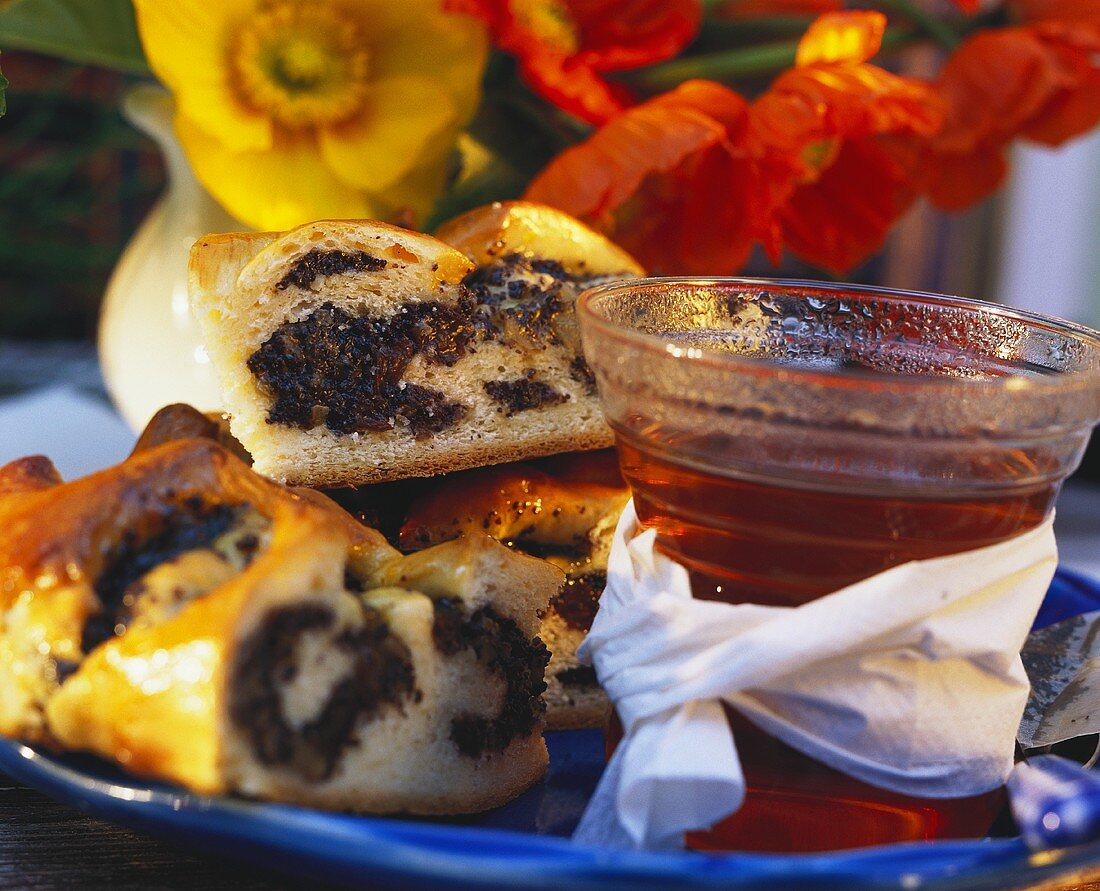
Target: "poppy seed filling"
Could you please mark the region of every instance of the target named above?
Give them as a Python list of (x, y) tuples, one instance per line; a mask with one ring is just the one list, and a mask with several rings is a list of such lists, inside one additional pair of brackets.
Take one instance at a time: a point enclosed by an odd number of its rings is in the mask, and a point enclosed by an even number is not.
[(336, 616), (326, 607), (310, 605), (281, 608), (268, 613), (254, 632), (241, 644), (235, 663), (229, 706), (231, 720), (245, 732), (257, 760), (266, 765), (285, 766), (311, 781), (318, 782), (330, 778), (343, 751), (356, 743), (354, 731), (359, 722), (373, 720), (386, 706), (401, 707), (404, 701), (415, 696), (415, 675), (408, 646), (393, 634), (378, 611), (363, 605), (363, 626), (336, 634), (333, 645), (354, 657), (350, 671), (333, 685), (317, 716), (302, 726), (292, 729), (285, 716), (280, 687), (292, 682), (298, 673), (297, 650), (305, 633), (331, 631)]
[(353, 315), (327, 302), (302, 321), (283, 323), (249, 359), (247, 365), (261, 387), (275, 399), (268, 413), (268, 422), (308, 429), (323, 425), (340, 434), (392, 430), (400, 417), (414, 436), (425, 436), (447, 429), (467, 414), (468, 407), (450, 400), (441, 392), (402, 380), (411, 360), (420, 353), (432, 364), (452, 366), (467, 352), (476, 333), (471, 302), (463, 300), (454, 306), (428, 301), (404, 304), (390, 319)]
[(133, 606), (132, 588), (151, 570), (189, 551), (210, 547), (218, 538), (228, 531), (244, 510), (242, 505), (209, 504), (198, 496), (191, 496), (150, 514), (139, 524), (127, 529), (113, 548), (96, 580), (95, 589), (102, 608), (86, 622), (82, 636), (82, 649), (87, 652), (125, 630), (132, 620)]
[(586, 632), (590, 630), (599, 606), (599, 599), (607, 583), (607, 573), (600, 571), (592, 571), (567, 580), (561, 591), (550, 602), (550, 609), (558, 614), (568, 627)]
[[(338, 434), (384, 432), (403, 424), (419, 440), (448, 429), (466, 417), (471, 408), (438, 390), (403, 379), (412, 361), (419, 354), (430, 364), (452, 367), (481, 341), (492, 340), (522, 351), (561, 347), (571, 356), (570, 373), (591, 392), (576, 332), (573, 303), (580, 289), (612, 277), (568, 273), (560, 262), (512, 254), (468, 274), (462, 285), (463, 296), (453, 305), (430, 300), (405, 302), (390, 318), (355, 315), (326, 302), (306, 318), (280, 325), (246, 362), (262, 391), (272, 399), (266, 422), (308, 430), (323, 426)], [(351, 271), (375, 272), (386, 268), (387, 262), (363, 252), (313, 250), (296, 261), (275, 287), (308, 289), (318, 277)], [(564, 402), (569, 396), (529, 376), (525, 380), (484, 382), (485, 389), (509, 414)]]
[(292, 265), (290, 269), (276, 285), (277, 290), (283, 290), (292, 285), (300, 289), (309, 289), (316, 278), (351, 271), (380, 271), (387, 266), (386, 261), (361, 251), (352, 252), (312, 249)]
[(509, 346), (532, 349), (561, 344), (579, 357), (579, 342), (575, 333), (574, 302), (580, 292), (595, 284), (616, 277), (569, 273), (559, 261), (526, 256), (513, 252), (488, 265), (479, 267), (465, 277), (463, 283), (484, 311), (487, 321), (487, 337), (499, 340)]
[(530, 734), (537, 726), (546, 710), (541, 696), (546, 688), (544, 673), (550, 654), (540, 638), (527, 638), (514, 621), (501, 615), (490, 607), (483, 607), (469, 615), (460, 601), (441, 598), (434, 600), (433, 641), (444, 656), (452, 656), (466, 649), (473, 651), (479, 664), (505, 684), (505, 693), (498, 713), (491, 718), (462, 712), (452, 720), (451, 738), (460, 754), (471, 757), (503, 752), (514, 739)]
[(506, 415), (510, 417), (520, 412), (566, 402), (570, 395), (557, 390), (549, 384), (535, 379), (533, 369), (528, 369), (523, 377), (508, 381), (491, 381), (483, 383), (484, 389), (494, 401), (500, 404)]

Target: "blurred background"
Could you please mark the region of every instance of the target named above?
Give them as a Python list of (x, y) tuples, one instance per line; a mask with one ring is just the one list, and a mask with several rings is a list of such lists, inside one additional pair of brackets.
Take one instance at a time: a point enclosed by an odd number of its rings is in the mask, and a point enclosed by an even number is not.
[[(122, 117), (121, 98), (136, 77), (23, 52), (3, 53), (5, 75), (20, 88), (9, 95), (8, 113), (0, 128), (0, 337), (9, 340), (92, 342), (105, 286), (120, 254), (165, 187), (164, 165), (156, 144)], [(1015, 144), (1009, 181), (1003, 191), (966, 213), (945, 214), (920, 201), (894, 228), (883, 251), (846, 276), (848, 280), (991, 299), (1100, 328), (1100, 131), (1055, 149)], [(822, 275), (791, 257), (778, 270), (762, 256), (755, 255), (744, 272), (759, 275)]]
[(131, 77), (100, 68), (78, 65), (29, 53), (8, 51), (2, 57), (5, 76), (19, 87), (9, 95), (8, 114), (0, 123), (0, 321), (0, 333), (5, 339), (93, 342), (98, 310), (110, 274), (122, 251), (164, 187), (164, 171), (158, 148), (122, 117), (119, 103)]

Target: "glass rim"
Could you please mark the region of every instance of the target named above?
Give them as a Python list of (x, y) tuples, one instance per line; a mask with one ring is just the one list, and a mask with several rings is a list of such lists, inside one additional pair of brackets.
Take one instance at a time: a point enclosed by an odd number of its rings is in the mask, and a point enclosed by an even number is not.
[(646, 332), (608, 320), (592, 306), (606, 296), (642, 289), (647, 290), (663, 286), (714, 287), (741, 287), (747, 290), (774, 289), (842, 293), (893, 298), (992, 314), (1051, 331), (1083, 342), (1100, 357), (1100, 331), (1065, 319), (982, 300), (924, 291), (807, 279), (728, 276), (651, 276), (604, 283), (585, 290), (577, 300), (578, 320), (603, 334), (665, 358), (690, 362), (703, 368), (762, 377), (781, 375), (785, 380), (875, 390), (927, 388), (938, 389), (965, 387), (1017, 391), (1063, 391), (1077, 386), (1100, 386), (1100, 368), (1071, 370), (1043, 377), (1014, 374), (981, 379), (914, 375), (867, 376), (851, 370), (781, 364), (764, 358), (681, 345), (661, 335)]

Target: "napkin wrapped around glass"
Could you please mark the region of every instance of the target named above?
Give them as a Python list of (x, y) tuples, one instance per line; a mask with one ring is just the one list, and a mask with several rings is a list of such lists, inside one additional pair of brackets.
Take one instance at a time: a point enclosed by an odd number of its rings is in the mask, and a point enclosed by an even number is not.
[(684, 832), (709, 827), (741, 806), (746, 785), (722, 702), (730, 704), (766, 732), (807, 755), (863, 781), (904, 794), (944, 798), (974, 795), (1002, 786), (1013, 766), (1016, 734), (1030, 687), (1019, 653), (1057, 565), (1052, 519), (1009, 541), (965, 553), (903, 564), (796, 608), (694, 600), (686, 570), (655, 549), (655, 532), (641, 530), (631, 504), (619, 522), (610, 558), (607, 588), (581, 656), (590, 659), (626, 730), (573, 837), (579, 841), (617, 847), (662, 849), (680, 847)]

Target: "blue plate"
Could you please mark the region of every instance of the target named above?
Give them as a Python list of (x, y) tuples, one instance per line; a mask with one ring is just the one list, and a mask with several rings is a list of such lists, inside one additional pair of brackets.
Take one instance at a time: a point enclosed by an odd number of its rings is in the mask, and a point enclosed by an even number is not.
[[(229, 798), (211, 798), (137, 780), (99, 760), (82, 756), (58, 757), (12, 741), (0, 741), (0, 771), (31, 787), (93, 815), (189, 845), (206, 853), (241, 858), (309, 877), (349, 885), (431, 889), (448, 888), (596, 889), (681, 888), (772, 889), (802, 888), (869, 889), (908, 887), (943, 889), (1016, 886), (1088, 866), (1100, 866), (1100, 842), (1032, 855), (1018, 838), (902, 844), (836, 853), (807, 855), (625, 853), (575, 845), (567, 840), (603, 768), (602, 739), (595, 730), (547, 734), (552, 766), (545, 781), (504, 808), (477, 818), (441, 822), (351, 816)], [(1035, 625), (1044, 625), (1100, 606), (1100, 583), (1061, 569), (1055, 579)]]

